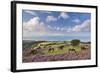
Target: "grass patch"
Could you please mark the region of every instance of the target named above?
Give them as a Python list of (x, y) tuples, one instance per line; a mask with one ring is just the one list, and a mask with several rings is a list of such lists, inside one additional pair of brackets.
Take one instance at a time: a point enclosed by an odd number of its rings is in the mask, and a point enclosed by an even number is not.
[[(53, 47), (54, 49), (55, 50), (50, 52), (49, 50), (48, 52), (49, 48), (43, 48), (45, 49), (41, 51), (45, 54), (43, 55), (51, 55), (64, 54), (69, 52), (69, 48), (70, 49), (74, 48), (78, 54), (81, 50), (80, 46), (76, 46), (68, 45), (70, 46), (66, 45), (70, 42), (59, 41), (61, 42), (55, 42), (57, 41), (53, 42), (52, 41), (48, 42), (44, 42), (36, 44), (34, 44), (33, 43), (32, 48), (38, 47), (39, 45), (43, 45), (41, 47), (45, 46), (48, 47)], [(61, 46), (64, 45), (63, 49), (62, 50), (58, 48), (60, 47), (58, 46)]]

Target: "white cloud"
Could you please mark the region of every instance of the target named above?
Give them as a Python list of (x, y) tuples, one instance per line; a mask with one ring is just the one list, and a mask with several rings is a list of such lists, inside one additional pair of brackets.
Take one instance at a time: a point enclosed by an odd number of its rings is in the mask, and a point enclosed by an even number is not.
[(71, 31), (78, 32), (82, 31), (81, 30), (81, 25), (77, 25), (74, 27), (73, 28)]
[(56, 30), (60, 30), (60, 27), (57, 27)]
[(25, 12), (32, 15), (37, 16), (36, 12), (30, 10), (26, 10)]
[(64, 31), (64, 28), (61, 28), (61, 31)]
[(85, 31), (89, 32), (91, 27), (90, 24), (90, 20), (85, 20), (82, 24), (76, 25), (72, 27), (67, 27), (59, 28), (60, 31), (62, 31), (62, 33), (73, 32), (85, 32)]
[(38, 25), (39, 23), (40, 25), (40, 18), (38, 17), (34, 17), (27, 22), (25, 23), (24, 21), (23, 28), (25, 30), (32, 31), (34, 27)]
[(38, 17), (34, 17), (27, 22), (25, 23), (24, 21), (23, 28), (24, 36), (27, 35), (32, 34), (30, 35), (34, 34), (37, 35), (41, 35), (45, 33), (46, 29), (44, 22), (40, 22), (40, 18)]
[(65, 12), (61, 12), (59, 16), (58, 15), (58, 19), (62, 18), (65, 19), (69, 18), (69, 15)]
[(84, 21), (81, 25), (77, 25), (73, 27), (72, 31), (78, 32), (83, 31), (90, 31), (90, 20), (88, 20)]
[(72, 32), (72, 28), (71, 27), (67, 28), (66, 32), (67, 31), (68, 32)]
[(57, 21), (57, 18), (53, 16), (47, 16), (46, 18), (46, 22)]
[(39, 17), (34, 17), (32, 18), (28, 21), (27, 22), (23, 22), (23, 38), (30, 38), (31, 37), (32, 38), (34, 36), (44, 36), (48, 35), (52, 36), (61, 35), (68, 35), (66, 36), (70, 35), (74, 35), (70, 33), (74, 33), (72, 32), (76, 33), (81, 33), (81, 31), (90, 31), (90, 20), (87, 20), (83, 22), (83, 23), (79, 25), (75, 25), (74, 27), (62, 27), (56, 26), (52, 27), (51, 25), (46, 25), (43, 21), (42, 23)]
[(53, 27), (49, 25), (47, 25), (48, 30), (49, 29), (53, 29)]
[(74, 19), (73, 22), (78, 23), (80, 23), (80, 20), (78, 19)]
[[(68, 14), (65, 12), (61, 12), (59, 16), (57, 18), (53, 16), (47, 16), (46, 18), (46, 22), (56, 21), (61, 18), (65, 19), (69, 18)], [(46, 13), (50, 13), (52, 12), (48, 12)]]

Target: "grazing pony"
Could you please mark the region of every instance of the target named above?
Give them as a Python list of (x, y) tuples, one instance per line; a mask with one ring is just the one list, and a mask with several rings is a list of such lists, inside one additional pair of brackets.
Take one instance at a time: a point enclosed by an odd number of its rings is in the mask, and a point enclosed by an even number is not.
[(68, 50), (70, 52), (68, 53), (73, 53), (77, 54), (76, 50), (73, 48)]
[(55, 49), (50, 47), (48, 50), (48, 52), (53, 52), (54, 50)]
[(30, 54), (34, 54), (32, 55), (36, 54), (40, 54), (42, 51), (42, 49), (39, 45), (39, 47), (32, 49), (31, 48)]
[(77, 52), (74, 48), (70, 49), (69, 48), (69, 52), (68, 56), (71, 60), (75, 60), (79, 58), (79, 54)]
[(81, 50), (87, 50), (88, 48), (84, 46), (83, 47), (82, 45)]
[(59, 50), (63, 50), (64, 46), (59, 46)]

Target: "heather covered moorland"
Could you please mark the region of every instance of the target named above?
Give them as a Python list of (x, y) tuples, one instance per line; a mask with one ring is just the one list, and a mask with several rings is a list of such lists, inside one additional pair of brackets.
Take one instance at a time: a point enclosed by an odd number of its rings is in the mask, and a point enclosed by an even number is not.
[[(24, 40), (23, 47), (23, 61), (24, 63), (31, 62), (39, 62), (54, 61), (63, 61), (67, 60), (65, 61), (76, 60), (86, 60), (91, 58), (90, 49), (91, 49), (90, 46), (90, 42), (81, 42), (77, 44), (74, 44), (74, 42), (73, 43), (70, 41), (59, 41), (61, 42), (55, 41), (36, 41), (32, 42), (34, 41), (26, 42)], [(75, 43), (77, 43), (77, 39), (76, 41)]]

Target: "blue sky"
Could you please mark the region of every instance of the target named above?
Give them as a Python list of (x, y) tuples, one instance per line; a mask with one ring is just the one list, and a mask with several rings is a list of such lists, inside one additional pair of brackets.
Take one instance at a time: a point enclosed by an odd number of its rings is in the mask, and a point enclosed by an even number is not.
[[(85, 40), (86, 40), (90, 41), (90, 35), (91, 19), (91, 15), (90, 13), (86, 13), (72, 12), (64, 12), (58, 11), (60, 12), (52, 11), (44, 11), (28, 10), (23, 10), (22, 12), (23, 32), (23, 38), (25, 39), (40, 40), (53, 40), (55, 39), (61, 41), (58, 39), (67, 40), (68, 40), (68, 37), (74, 37), (71, 39), (74, 39), (78, 37), (79, 39), (84, 41)], [(62, 38), (58, 37), (60, 36), (64, 37)], [(53, 36), (57, 36), (55, 37), (53, 39)], [(85, 39), (82, 39), (83, 38)]]

